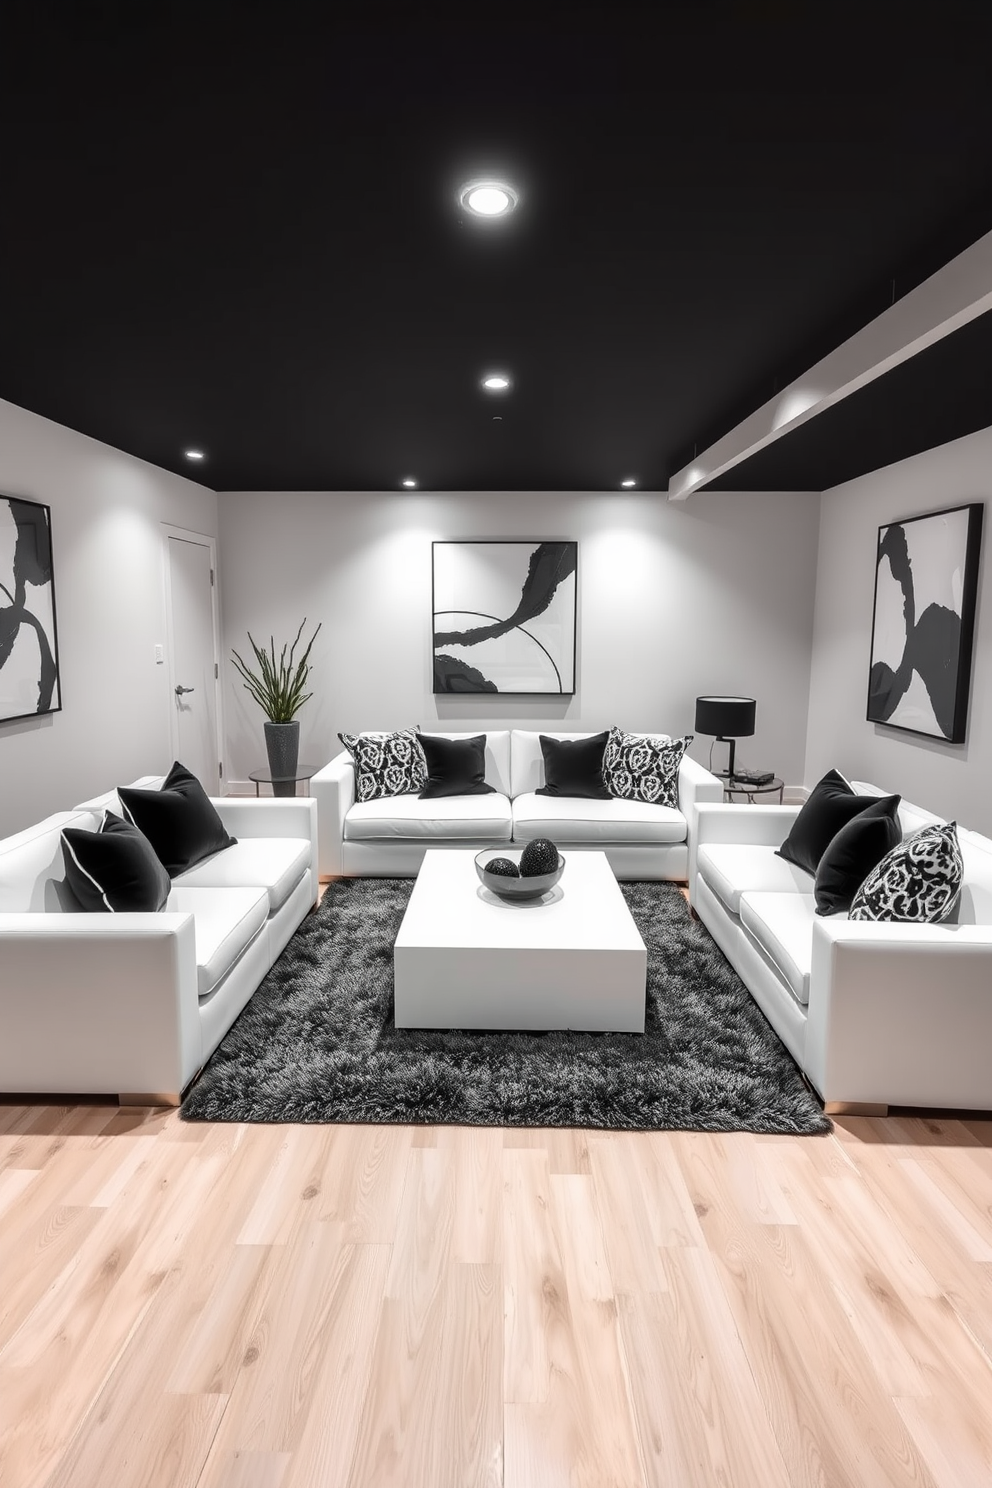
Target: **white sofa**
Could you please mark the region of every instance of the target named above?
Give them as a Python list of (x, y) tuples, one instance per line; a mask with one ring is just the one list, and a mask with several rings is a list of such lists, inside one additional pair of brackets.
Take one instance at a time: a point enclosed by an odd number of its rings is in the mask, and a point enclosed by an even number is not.
[[(697, 802), (723, 800), (723, 782), (686, 756), (681, 761), (678, 786), (678, 810), (621, 799), (552, 798), (534, 794), (545, 778), (539, 732), (562, 741), (590, 738), (590, 732), (488, 730), (486, 737), (486, 781), (496, 788), (492, 794), (421, 800), (415, 793), (357, 804), (353, 760), (344, 750), (312, 777), (310, 794), (317, 801), (320, 876), (416, 876), (427, 848), (482, 848), (548, 837), (562, 848), (604, 850), (618, 880), (687, 879), (689, 827)], [(464, 732), (428, 731), (454, 740), (468, 735)]]
[[(120, 811), (114, 791), (0, 841), (0, 1091), (21, 1093), (116, 1094), (122, 1102), (173, 1104), (219, 1043), (318, 896), (316, 806), (310, 799), (213, 800), (226, 829), (238, 842), (174, 879), (166, 909), (159, 913), (87, 913), (63, 909), (61, 828), (97, 829), (105, 806)], [(147, 789), (159, 787), (162, 779), (149, 777), (133, 783)]]
[[(890, 1105), (985, 1110), (992, 1108), (992, 840), (958, 827), (966, 878), (953, 924), (915, 925), (850, 921), (846, 915), (823, 917), (814, 914), (813, 877), (775, 855), (800, 809), (796, 806), (732, 806), (701, 804), (690, 841), (690, 902), (830, 1111), (884, 1112)], [(903, 837), (940, 819), (904, 801), (899, 812)], [(873, 784), (851, 782), (858, 795), (886, 795)]]

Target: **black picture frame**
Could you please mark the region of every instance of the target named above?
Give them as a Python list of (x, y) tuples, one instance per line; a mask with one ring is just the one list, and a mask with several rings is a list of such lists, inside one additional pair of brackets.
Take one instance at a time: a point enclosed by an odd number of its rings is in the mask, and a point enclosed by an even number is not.
[(868, 687), (867, 721), (950, 743), (965, 742), (984, 513), (984, 502), (974, 502), (902, 519), (879, 526), (876, 554), (875, 585)]
[(435, 695), (500, 694), (571, 696), (575, 693), (578, 571), (576, 541), (492, 540), (439, 540), (432, 543), (432, 625), (433, 691)]
[(61, 711), (62, 699), (50, 506), (29, 499), (0, 494), (0, 724)]

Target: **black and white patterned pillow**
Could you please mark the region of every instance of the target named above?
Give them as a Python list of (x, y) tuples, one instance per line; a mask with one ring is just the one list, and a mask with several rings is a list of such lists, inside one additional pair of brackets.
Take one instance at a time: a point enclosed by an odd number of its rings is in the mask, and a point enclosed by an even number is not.
[(407, 728), (392, 732), (368, 732), (355, 735), (339, 732), (339, 738), (354, 760), (356, 780), (356, 801), (363, 803), (382, 798), (421, 791), (427, 785), (427, 771), (425, 757), (414, 728)]
[(963, 878), (963, 865), (955, 822), (924, 827), (892, 849), (869, 874), (856, 893), (850, 908), (849, 919), (861, 921), (935, 923), (947, 917), (960, 891)]
[(682, 758), (693, 736), (678, 737), (628, 734), (614, 726), (611, 730), (604, 755), (602, 771), (604, 781), (612, 796), (672, 808), (678, 806), (678, 775)]

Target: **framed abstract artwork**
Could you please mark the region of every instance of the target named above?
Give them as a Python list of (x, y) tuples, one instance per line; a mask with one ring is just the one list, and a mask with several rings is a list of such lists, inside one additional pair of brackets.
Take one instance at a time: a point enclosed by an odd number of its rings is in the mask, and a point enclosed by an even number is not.
[(498, 693), (572, 695), (575, 689), (577, 542), (491, 541), (438, 541), (433, 543), (432, 625), (433, 631), (433, 690), (435, 694)]
[(879, 528), (877, 549), (867, 717), (869, 721), (956, 743), (965, 740), (984, 503), (973, 503), (895, 522)]
[(51, 534), (51, 514), (48, 505), (0, 495), (0, 721), (60, 711), (61, 701)]

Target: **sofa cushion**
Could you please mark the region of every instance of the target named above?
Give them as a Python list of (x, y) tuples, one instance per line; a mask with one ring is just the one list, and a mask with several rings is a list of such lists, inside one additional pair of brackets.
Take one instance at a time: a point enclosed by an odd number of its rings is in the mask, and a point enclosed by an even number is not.
[(423, 801), (461, 795), (479, 795), (492, 793), (496, 789), (485, 781), (485, 734), (452, 739), (442, 735), (428, 735), (421, 732), (418, 737), (426, 761), (427, 781), (419, 796)]
[(817, 914), (826, 915), (849, 910), (854, 896), (870, 872), (901, 839), (901, 829), (898, 816), (899, 795), (892, 795), (878, 799), (844, 825), (829, 842), (817, 866), (814, 890)]
[(615, 799), (603, 800), (547, 797), (533, 792), (513, 798), (513, 841), (526, 842), (538, 837), (548, 837), (558, 845), (617, 843), (664, 845), (685, 841), (687, 833), (686, 818), (678, 810), (632, 801)]
[(214, 806), (197, 778), (177, 761), (173, 765), (159, 791), (121, 787), (117, 790), (125, 817), (144, 833), (170, 875), (181, 873), (213, 853), (232, 845), (235, 840), (226, 830)]
[(780, 975), (800, 1004), (808, 1006), (812, 950), (812, 931), (815, 907), (813, 894), (748, 892), (740, 896), (740, 919), (746, 934)]
[(309, 840), (297, 838), (246, 838), (176, 877), (173, 882), (176, 887), (201, 888), (248, 888), (266, 891), (270, 914), (275, 913), (289, 897), (310, 866), (311, 846)]
[(558, 797), (607, 800), (612, 797), (603, 780), (603, 759), (610, 732), (604, 731), (585, 740), (562, 740), (542, 733), (539, 738), (544, 761), (545, 785), (537, 788), (536, 794)]
[(697, 856), (697, 872), (731, 913), (740, 916), (740, 903), (742, 892), (761, 891), (813, 895), (813, 876), (781, 858), (774, 847), (750, 844), (705, 843), (699, 846)]
[[(497, 791), (507, 796), (511, 795), (510, 731), (506, 729), (500, 730), (489, 729), (485, 735), (485, 758), (484, 779)], [(464, 730), (457, 731), (441, 729), (433, 725), (429, 731), (432, 737), (456, 740), (464, 739), (466, 735)]]
[(166, 906), (167, 912), (192, 913), (194, 921), (198, 995), (203, 998), (213, 991), (264, 927), (268, 916), (268, 896), (261, 890), (250, 888), (220, 888), (180, 887), (173, 884)]
[(837, 770), (830, 770), (813, 788), (794, 821), (790, 831), (778, 851), (782, 858), (814, 875), (824, 851), (841, 827), (873, 803), (874, 797), (858, 796), (844, 777)]
[[(510, 741), (512, 789), (507, 793), (513, 797), (535, 792), (538, 788), (546, 783), (543, 750), (541, 744), (541, 732), (515, 729), (511, 731)], [(586, 740), (594, 736), (592, 731), (565, 731), (544, 729), (544, 737), (559, 740)]]
[(149, 840), (137, 827), (108, 811), (96, 832), (68, 825), (62, 829), (63, 855), (66, 883), (82, 911), (103, 913), (158, 912), (163, 909), (170, 891), (170, 878)]
[(682, 758), (692, 739), (691, 734), (677, 739), (664, 735), (649, 735), (629, 733), (613, 727), (610, 732), (603, 765), (604, 781), (611, 794), (620, 798), (640, 801), (661, 807), (675, 808), (678, 804), (678, 775)]
[(911, 923), (938, 923), (950, 914), (959, 895), (963, 877), (963, 862), (954, 822), (926, 827), (903, 841), (881, 860), (858, 890), (851, 905), (850, 918), (854, 920)]
[(427, 783), (426, 763), (415, 729), (405, 728), (393, 732), (373, 731), (357, 734), (339, 733), (338, 737), (352, 756), (355, 767), (355, 800), (361, 803), (421, 791)]
[(512, 820), (510, 802), (501, 792), (477, 796), (456, 796), (424, 801), (417, 796), (405, 795), (352, 805), (346, 817), (344, 836), (346, 841), (411, 840), (431, 839), (485, 843), (508, 842), (511, 838)]

